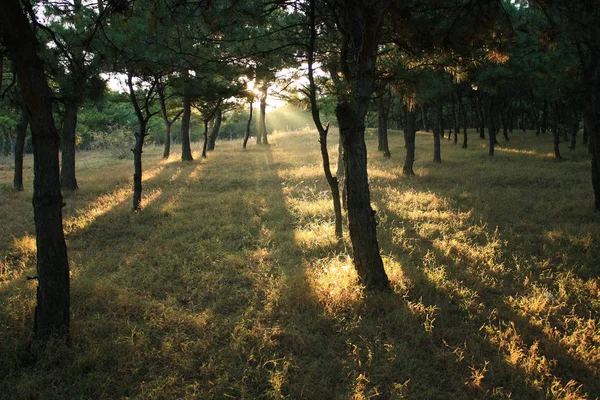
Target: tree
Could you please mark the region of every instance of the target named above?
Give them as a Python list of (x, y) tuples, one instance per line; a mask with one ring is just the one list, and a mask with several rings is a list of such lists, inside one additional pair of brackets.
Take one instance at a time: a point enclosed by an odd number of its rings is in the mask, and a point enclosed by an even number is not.
[(33, 19), (32, 23), (36, 26), (35, 15), (32, 9), (23, 10), (19, 0), (7, 0), (0, 3), (0, 39), (8, 51), (18, 77), (24, 103), (30, 117), (34, 158), (34, 186), (33, 203), (37, 250), (37, 277), (38, 283), (34, 321), (34, 337), (41, 339), (48, 339), (54, 336), (68, 337), (69, 333), (70, 319), (70, 291), (69, 266), (62, 222), (62, 195), (60, 189), (59, 160), (59, 136), (54, 124), (52, 109), (51, 93), (39, 54), (38, 44), (25, 12)]

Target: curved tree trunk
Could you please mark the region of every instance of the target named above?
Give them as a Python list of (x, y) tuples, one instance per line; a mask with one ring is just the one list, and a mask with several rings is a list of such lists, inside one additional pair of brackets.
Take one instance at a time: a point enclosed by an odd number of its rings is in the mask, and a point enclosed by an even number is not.
[(190, 137), (190, 130), (191, 108), (191, 100), (188, 95), (184, 95), (183, 102), (183, 112), (181, 124), (181, 130), (182, 152), (182, 161), (192, 161), (193, 159), (191, 148)]
[(75, 168), (75, 157), (76, 131), (78, 112), (78, 104), (71, 102), (67, 102), (65, 105), (65, 113), (62, 131), (61, 146), (61, 152), (62, 156), (61, 161), (61, 188), (64, 190), (74, 190), (78, 189)]
[(29, 124), (29, 119), (28, 112), (23, 105), (20, 112), (19, 120), (16, 127), (16, 135), (14, 153), (14, 173), (13, 184), (15, 190), (22, 191), (23, 189), (23, 164), (24, 148), (28, 124)]
[(409, 110), (408, 106), (404, 106), (404, 111), (406, 123), (404, 133), (404, 137), (406, 152), (406, 156), (405, 161), (403, 167), (403, 175), (415, 175), (413, 168), (415, 157), (415, 150), (416, 128), (416, 112), (413, 110)]
[(222, 111), (220, 107), (218, 107), (215, 112), (215, 117), (212, 129), (210, 135), (209, 133), (207, 151), (213, 151), (215, 147), (216, 140), (218, 137), (222, 121)]
[(250, 131), (253, 113), (253, 100), (252, 98), (249, 102), (250, 107), (249, 112), (249, 117), (247, 123), (245, 134), (243, 141), (243, 146), (241, 146), (245, 149), (247, 147), (247, 143), (249, 139), (250, 135)]
[(36, 229), (38, 289), (34, 320), (34, 336), (38, 339), (48, 339), (54, 336), (68, 336), (70, 321), (70, 283), (68, 258), (62, 222), (62, 195), (60, 189), (59, 154), (59, 136), (56, 130), (52, 110), (51, 95), (43, 68), (43, 63), (37, 54), (37, 42), (18, 0), (4, 0), (0, 7), (0, 36), (9, 53), (18, 77), (23, 100), (30, 116), (34, 157), (34, 187), (33, 198), (34, 218)]

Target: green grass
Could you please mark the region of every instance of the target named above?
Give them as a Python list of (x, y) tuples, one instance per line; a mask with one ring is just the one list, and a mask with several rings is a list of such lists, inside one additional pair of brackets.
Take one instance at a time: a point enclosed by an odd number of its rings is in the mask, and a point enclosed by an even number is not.
[[(72, 273), (72, 334), (69, 346), (59, 342), (43, 346), (30, 340), (36, 284), (24, 278), (35, 273), (35, 244), (31, 205), (31, 158), (26, 158), (26, 192), (11, 191), (12, 171), (10, 160), (0, 160), (0, 216), (5, 234), (0, 237), (0, 397), (14, 399), (43, 398), (147, 398), (472, 399), (575, 399), (600, 397), (600, 281), (600, 215), (593, 209), (587, 150), (563, 151), (567, 162), (553, 162), (551, 137), (515, 132), (509, 143), (502, 141), (493, 158), (487, 156), (486, 143), (472, 135), (469, 150), (443, 140), (441, 165), (433, 164), (432, 134), (418, 133), (416, 177), (402, 177), (403, 148), (400, 132), (391, 132), (391, 161), (376, 152), (376, 137), (368, 136), (371, 191), (379, 222), (378, 234), (385, 265), (394, 293), (372, 294), (361, 290), (349, 257), (349, 238), (340, 246), (335, 242), (331, 205), (320, 163), (317, 134), (307, 131), (274, 134), (270, 147), (251, 146), (243, 152), (239, 141), (221, 142), (207, 160), (181, 163), (177, 153), (164, 162), (159, 147), (145, 150), (143, 212), (131, 213), (131, 160), (115, 160), (110, 153), (78, 153), (79, 191), (65, 194), (64, 220)], [(336, 161), (337, 149), (331, 145), (331, 158)], [(337, 143), (336, 131), (331, 134), (330, 143)]]

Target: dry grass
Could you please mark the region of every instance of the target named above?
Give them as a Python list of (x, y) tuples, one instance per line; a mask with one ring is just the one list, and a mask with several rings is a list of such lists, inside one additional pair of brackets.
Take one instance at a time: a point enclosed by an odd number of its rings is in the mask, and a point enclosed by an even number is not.
[[(496, 157), (488, 158), (484, 143), (473, 137), (467, 151), (443, 142), (443, 165), (432, 164), (432, 135), (418, 134), (416, 177), (401, 176), (401, 134), (389, 137), (394, 158), (385, 161), (374, 149), (375, 137), (368, 138), (372, 199), (379, 221), (379, 238), (386, 269), (395, 291), (389, 294), (364, 293), (349, 260), (349, 238), (340, 246), (335, 241), (327, 188), (320, 165), (315, 132), (276, 133), (270, 146), (241, 150), (240, 142), (221, 142), (207, 160), (181, 163), (177, 154), (163, 161), (160, 148), (145, 151), (144, 211), (131, 214), (131, 160), (114, 160), (109, 153), (79, 153), (79, 191), (66, 194), (65, 223), (72, 273), (72, 343), (52, 343), (44, 347), (30, 341), (35, 285), (24, 276), (35, 273), (35, 246), (29, 183), (24, 194), (11, 191), (11, 161), (0, 160), (0, 215), (5, 233), (0, 240), (0, 398), (279, 398), (334, 399), (407, 398), (411, 399), (512, 398), (590, 399), (600, 397), (600, 284), (597, 278), (600, 258), (600, 217), (592, 208), (588, 155), (584, 148), (564, 155), (569, 160), (560, 164), (551, 160), (551, 138), (520, 132), (498, 148)], [(31, 159), (26, 158), (26, 182), (31, 182)], [(332, 145), (331, 158), (336, 161), (336, 148)], [(329, 142), (338, 143), (334, 131)]]

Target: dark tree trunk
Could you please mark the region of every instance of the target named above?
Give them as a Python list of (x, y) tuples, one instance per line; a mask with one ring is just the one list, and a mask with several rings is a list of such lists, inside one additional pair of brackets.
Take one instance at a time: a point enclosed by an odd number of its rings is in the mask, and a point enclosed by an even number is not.
[(165, 127), (165, 142), (164, 146), (163, 157), (164, 159), (168, 159), (170, 155), (171, 137), (171, 132), (172, 124), (166, 124)]
[(23, 189), (23, 161), (25, 141), (29, 119), (27, 111), (23, 105), (20, 112), (19, 120), (16, 127), (16, 134), (14, 152), (14, 173), (13, 184), (15, 190), (22, 191)]
[(380, 32), (384, 17), (386, 1), (378, 0), (367, 2), (360, 0), (348, 0), (341, 3), (344, 28), (344, 38), (341, 49), (341, 69), (348, 85), (348, 92), (339, 95), (336, 110), (336, 114), (343, 146), (346, 181), (349, 232), (353, 250), (353, 258), (360, 282), (369, 289), (389, 290), (390, 286), (379, 251), (379, 246), (377, 241), (375, 212), (371, 207), (367, 168), (367, 151), (364, 140), (365, 126), (365, 118), (373, 91), (376, 74), (376, 63)]
[(548, 115), (549, 111), (549, 107), (548, 102), (544, 99), (542, 111), (542, 116), (540, 125), (540, 129), (539, 129), (541, 133), (546, 133), (548, 126), (548, 122), (549, 118)]
[(190, 133), (191, 106), (191, 100), (188, 95), (184, 95), (183, 100), (183, 113), (181, 123), (181, 130), (182, 152), (182, 161), (192, 161), (193, 159), (191, 148)]
[(424, 106), (421, 109), (421, 113), (423, 125), (423, 128), (425, 132), (429, 132), (429, 122), (427, 118), (427, 111)]
[(383, 152), (384, 158), (390, 158), (391, 154), (388, 143), (388, 128), (389, 106), (390, 101), (387, 96), (385, 89), (379, 91), (378, 96), (377, 102), (378, 106), (378, 147), (379, 151)]
[(51, 95), (43, 68), (43, 63), (37, 55), (38, 44), (18, 0), (4, 0), (0, 6), (0, 37), (10, 56), (17, 74), (24, 103), (31, 118), (32, 138), (34, 158), (34, 187), (33, 198), (34, 218), (36, 229), (38, 289), (34, 320), (34, 337), (38, 339), (48, 339), (53, 336), (68, 336), (70, 321), (70, 283), (68, 258), (62, 222), (62, 195), (60, 189), (59, 156), (59, 136), (56, 130), (52, 110)]
[(553, 108), (553, 116), (551, 120), (551, 129), (553, 136), (553, 145), (555, 158), (558, 161), (564, 160), (563, 159), (560, 153), (560, 140), (562, 125), (560, 119), (560, 115), (559, 104), (554, 104), (552, 108)]
[(250, 136), (250, 131), (253, 113), (253, 99), (250, 99), (249, 104), (250, 107), (249, 112), (249, 116), (246, 127), (245, 135), (243, 141), (243, 146), (241, 146), (245, 149)]
[(207, 154), (208, 136), (208, 125), (209, 121), (210, 120), (206, 119), (204, 121), (204, 131), (203, 135), (204, 141), (203, 140), (202, 158), (206, 158), (207, 156), (206, 152)]
[(454, 142), (455, 146), (458, 142), (458, 139), (459, 127), (457, 114), (456, 109), (456, 98), (454, 94), (452, 97), (452, 118), (454, 126)]
[(497, 144), (496, 133), (496, 120), (494, 116), (496, 109), (496, 103), (494, 98), (490, 97), (488, 100), (488, 110), (486, 118), (488, 122), (489, 147), (489, 155), (494, 156), (495, 146)]
[(584, 122), (583, 133), (582, 144), (587, 145), (589, 144), (589, 136), (588, 123), (584, 115)]
[(139, 121), (139, 131), (135, 135), (135, 143), (133, 151), (134, 161), (134, 167), (133, 186), (134, 190), (133, 197), (133, 210), (137, 211), (141, 209), (142, 188), (142, 157), (146, 128), (146, 121)]
[(510, 138), (508, 132), (508, 126), (507, 117), (505, 112), (501, 112), (500, 116), (500, 120), (502, 125), (504, 139), (507, 141), (510, 141)]
[(218, 138), (219, 133), (222, 121), (222, 111), (220, 107), (218, 107), (215, 112), (215, 116), (211, 132), (208, 139), (208, 144), (207, 151), (213, 151), (215, 148), (216, 139)]
[(463, 102), (459, 102), (459, 115), (460, 115), (463, 127), (463, 141), (462, 148), (467, 148), (468, 144), (467, 127), (467, 121), (466, 110), (462, 103)]
[(61, 162), (61, 188), (64, 190), (74, 190), (78, 189), (76, 177), (75, 157), (76, 131), (78, 112), (78, 104), (69, 102), (65, 103), (65, 111), (62, 131), (61, 146), (61, 151), (62, 155)]
[(481, 94), (477, 91), (477, 109), (479, 120), (479, 135), (480, 139), (485, 139), (485, 122), (486, 122), (484, 114), (484, 107), (482, 98)]
[(309, 9), (310, 25), (310, 37), (308, 53), (309, 98), (311, 107), (311, 114), (319, 134), (319, 139), (324, 173), (332, 194), (332, 199), (334, 207), (335, 225), (335, 233), (337, 240), (341, 242), (343, 238), (343, 231), (341, 203), (338, 179), (332, 175), (327, 144), (327, 137), (329, 128), (329, 124), (324, 128), (321, 122), (320, 115), (316, 95), (317, 91), (314, 79), (314, 74), (313, 67), (317, 36), (315, 16), (316, 0), (311, 0)]
[(405, 161), (403, 167), (403, 175), (415, 175), (413, 168), (415, 157), (416, 121), (416, 113), (414, 110), (410, 110), (408, 106), (404, 106), (404, 111), (406, 123), (406, 126), (404, 130), (404, 137), (406, 152), (406, 156)]
[(434, 116), (435, 118), (433, 129), (434, 145), (434, 160), (433, 158), (434, 163), (442, 163), (441, 154), (441, 144), (440, 135), (443, 134), (443, 109), (441, 104), (437, 105)]
[(267, 87), (265, 84), (263, 88), (264, 90), (264, 95), (261, 97), (260, 102), (258, 125), (257, 144), (261, 144), (268, 145), (266, 122), (266, 113)]
[(573, 119), (571, 122), (571, 143), (569, 147), (570, 150), (575, 150), (577, 141), (577, 136), (579, 129), (579, 124), (580, 116), (577, 112), (573, 112), (572, 115)]

